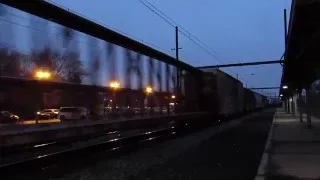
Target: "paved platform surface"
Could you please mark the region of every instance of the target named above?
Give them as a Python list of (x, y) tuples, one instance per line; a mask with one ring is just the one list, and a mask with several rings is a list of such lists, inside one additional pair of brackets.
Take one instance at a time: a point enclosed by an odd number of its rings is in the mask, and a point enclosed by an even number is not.
[(306, 121), (306, 115), (303, 116), (304, 121), (301, 123), (297, 117), (287, 113), (282, 108), (277, 110), (269, 136), (261, 162), (256, 178), (256, 180), (265, 179), (270, 179), (274, 180), (281, 179), (320, 179), (320, 120), (312, 116), (312, 128), (308, 129)]

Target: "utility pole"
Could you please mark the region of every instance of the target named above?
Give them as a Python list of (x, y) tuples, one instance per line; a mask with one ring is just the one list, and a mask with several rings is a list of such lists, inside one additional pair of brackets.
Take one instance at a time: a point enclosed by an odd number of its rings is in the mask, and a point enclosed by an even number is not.
[[(177, 25), (175, 28), (175, 48), (170, 49), (173, 50), (175, 50), (176, 54), (176, 60), (180, 61), (179, 60), (179, 50), (183, 48), (179, 48), (179, 35), (178, 37), (179, 30)], [(181, 75), (181, 71), (178, 67), (177, 69), (177, 92), (179, 92), (181, 87), (180, 77)]]

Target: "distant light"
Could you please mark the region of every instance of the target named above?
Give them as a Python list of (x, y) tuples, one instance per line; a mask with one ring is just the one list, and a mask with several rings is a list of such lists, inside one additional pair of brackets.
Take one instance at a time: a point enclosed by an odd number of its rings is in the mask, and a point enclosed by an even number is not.
[(108, 101), (112, 102), (112, 100), (110, 100)]
[(288, 87), (289, 86), (285, 85), (281, 88), (286, 89), (288, 89)]
[(38, 79), (50, 79), (51, 77), (51, 73), (47, 71), (43, 71), (39, 70), (35, 72), (35, 77)]
[(115, 90), (119, 88), (120, 88), (120, 82), (118, 81), (111, 81), (109, 86), (113, 89), (115, 89)]
[(172, 95), (171, 98), (174, 99), (177, 97), (174, 95)]
[(290, 98), (289, 101), (292, 102), (293, 100), (294, 99)]
[(283, 97), (283, 94), (280, 94), (280, 97)]
[(147, 86), (145, 90), (147, 94), (151, 94), (153, 92), (153, 88), (151, 86)]

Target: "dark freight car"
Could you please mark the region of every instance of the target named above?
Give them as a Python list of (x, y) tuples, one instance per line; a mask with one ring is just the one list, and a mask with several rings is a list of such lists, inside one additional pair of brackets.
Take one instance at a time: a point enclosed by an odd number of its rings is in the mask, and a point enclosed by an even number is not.
[(260, 108), (264, 107), (263, 100), (264, 95), (263, 97), (261, 94), (254, 92), (255, 101), (256, 103), (256, 107), (254, 108)]
[(184, 78), (182, 80), (182, 91), (184, 95), (184, 98), (182, 102), (184, 104), (182, 105), (185, 110), (186, 111), (190, 112), (195, 111), (200, 111), (199, 106), (200, 108), (200, 97), (199, 99), (200, 83), (198, 77), (191, 74), (185, 71), (183, 71), (183, 76)]
[(218, 102), (219, 100), (216, 95), (217, 93), (217, 88), (216, 77), (213, 73), (205, 72), (203, 74), (203, 83), (202, 92), (203, 98), (202, 96), (203, 102), (202, 100), (203, 108), (206, 111), (212, 112), (214, 114), (218, 114), (219, 112), (219, 108), (218, 106), (219, 102)]
[[(215, 102), (211, 104), (215, 104), (217, 105), (213, 106), (216, 110), (213, 111), (216, 112), (220, 115), (225, 116), (230, 115), (241, 114), (243, 111), (243, 103), (244, 99), (243, 94), (244, 96), (243, 89), (243, 84), (238, 80), (218, 69), (205, 69), (202, 71), (206, 72), (205, 78), (206, 86), (205, 84), (206, 90), (204, 91), (208, 92), (209, 88), (212, 92), (212, 97), (209, 99)], [(210, 77), (209, 73), (213, 75)]]
[(254, 92), (249, 89), (245, 88), (244, 89), (244, 110), (245, 112), (249, 112), (254, 110), (256, 106), (256, 100), (254, 94)]

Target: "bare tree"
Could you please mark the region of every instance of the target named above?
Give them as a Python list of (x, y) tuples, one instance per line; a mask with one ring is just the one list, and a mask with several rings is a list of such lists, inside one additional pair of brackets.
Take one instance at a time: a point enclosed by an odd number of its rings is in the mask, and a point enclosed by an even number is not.
[(69, 82), (76, 83), (82, 83), (83, 77), (85, 74), (83, 67), (83, 65), (80, 59), (80, 54), (78, 49), (78, 45), (76, 41), (77, 36), (75, 31), (71, 29), (66, 27), (62, 27), (61, 31), (63, 35), (63, 40), (62, 44), (65, 49), (66, 49), (63, 53), (65, 58), (66, 58), (64, 69), (64, 73), (67, 81)]
[(34, 64), (36, 69), (40, 69), (47, 70), (51, 72), (53, 76), (53, 79), (57, 81), (67, 81), (75, 83), (81, 83), (84, 72), (82, 65), (82, 63), (79, 58), (79, 54), (77, 53), (69, 53), (65, 55), (63, 55), (63, 54), (53, 50), (48, 47), (47, 47), (40, 51), (37, 52), (33, 51), (31, 59)]
[(65, 76), (68, 82), (74, 83), (78, 83), (81, 84), (83, 79), (83, 77), (85, 74), (82, 63), (79, 59), (79, 53), (69, 53), (66, 61), (64, 67), (65, 72)]

